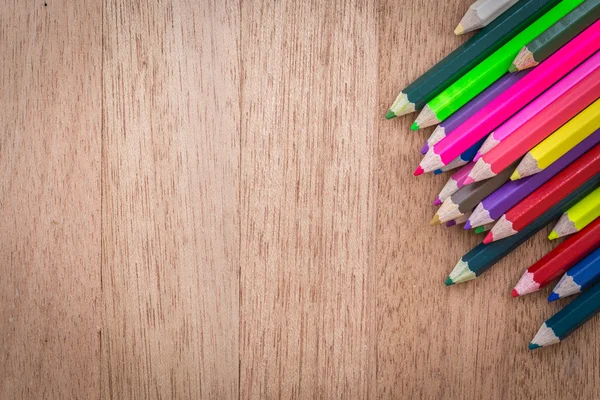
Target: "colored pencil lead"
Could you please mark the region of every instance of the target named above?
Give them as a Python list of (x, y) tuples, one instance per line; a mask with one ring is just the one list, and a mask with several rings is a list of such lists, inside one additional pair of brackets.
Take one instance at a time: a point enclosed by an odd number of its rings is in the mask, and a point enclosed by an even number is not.
[(412, 131), (416, 131), (420, 129), (420, 128), (417, 122), (416, 121), (414, 122), (413, 123), (410, 128)]
[(440, 225), (442, 221), (440, 219), (437, 213), (436, 213), (430, 222), (431, 227), (432, 226), (435, 226)]
[[(416, 123), (416, 129), (420, 129), (439, 124), (441, 121), (437, 118), (435, 114), (431, 109), (428, 104), (421, 110), (413, 125), (414, 127)], [(412, 126), (411, 129), (415, 130)]]
[(385, 119), (392, 119), (397, 116), (396, 115), (396, 114), (390, 110), (389, 109), (385, 115)]
[(465, 33), (464, 27), (460, 24), (458, 24), (454, 31), (455, 34), (458, 35), (463, 35), (461, 34)]
[(418, 166), (416, 170), (413, 173), (414, 176), (418, 176), (424, 173), (424, 169), (420, 166)]
[(446, 280), (451, 279), (452, 284), (463, 283), (476, 278), (475, 273), (470, 270), (468, 264), (461, 258), (456, 265)]
[(540, 289), (540, 284), (534, 280), (534, 274), (526, 271), (522, 276), (513, 289), (511, 293), (513, 297), (517, 297), (532, 293)]

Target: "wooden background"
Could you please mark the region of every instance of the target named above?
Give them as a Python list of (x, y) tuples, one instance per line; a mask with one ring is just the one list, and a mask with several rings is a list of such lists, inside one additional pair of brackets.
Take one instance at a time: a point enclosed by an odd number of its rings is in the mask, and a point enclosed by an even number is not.
[(409, 133), (412, 116), (386, 122), (382, 117), (399, 90), (463, 41), (451, 33), (471, 0), (262, 1), (128, 0), (6, 0), (0, 12), (0, 399), (130, 399), (341, 398), (482, 399), (594, 398), (600, 381), (599, 320), (594, 320), (561, 345), (530, 353), (525, 348), (538, 326), (561, 305), (545, 303), (546, 291), (514, 301), (508, 293), (525, 268), (552, 246), (540, 234), (477, 281), (447, 289), (442, 282), (457, 260), (478, 239), (458, 228), (430, 228), (431, 201), (446, 177), (411, 177), (420, 156), (418, 150), (429, 132)]

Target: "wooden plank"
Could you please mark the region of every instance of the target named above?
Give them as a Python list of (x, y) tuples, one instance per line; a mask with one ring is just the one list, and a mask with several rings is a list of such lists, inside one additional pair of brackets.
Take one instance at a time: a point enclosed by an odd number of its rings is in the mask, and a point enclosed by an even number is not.
[(374, 308), (374, 165), (376, 80), (376, 8), (373, 2), (335, 1), (326, 3), (253, 1), (242, 3), (242, 46), (243, 56), (242, 107), (243, 123), (241, 174), (241, 303), (240, 384), (241, 398), (367, 398), (375, 395)]
[[(434, 212), (431, 202), (448, 176), (414, 178), (411, 174), (420, 159), (419, 149), (433, 129), (414, 134), (408, 129), (416, 114), (398, 119), (379, 123), (377, 211), (377, 389), (379, 398), (439, 398), (450, 399), (481, 398), (490, 399), (545, 398), (562, 399), (595, 397), (594, 387), (598, 385), (598, 359), (600, 347), (595, 339), (599, 320), (594, 320), (563, 345), (531, 353), (526, 346), (544, 320), (558, 309), (558, 305), (547, 305), (547, 291), (518, 300), (512, 299), (509, 293), (525, 268), (548, 251), (552, 246), (541, 233), (474, 282), (446, 288), (443, 281), (458, 259), (479, 240), (459, 228), (429, 227), (428, 222)], [(421, 0), (408, 7), (398, 7), (398, 1), (382, 1), (379, 14), (379, 114), (383, 115), (400, 89), (461, 43), (465, 38), (454, 37), (452, 30), (472, 1), (458, 0), (448, 3), (432, 0)]]
[(0, 59), (0, 247), (0, 399), (99, 398), (99, 381), (100, 341), (99, 337), (100, 253), (101, 16), (102, 6), (92, 1), (75, 2), (56, 0), (45, 6), (43, 1), (11, 1), (3, 3), (0, 30), (1, 46)]
[(103, 272), (102, 398), (122, 399), (238, 398), (238, 330), (239, 214), (237, 194), (239, 171), (239, 4), (235, 1), (221, 2), (104, 0), (104, 149), (102, 208)]

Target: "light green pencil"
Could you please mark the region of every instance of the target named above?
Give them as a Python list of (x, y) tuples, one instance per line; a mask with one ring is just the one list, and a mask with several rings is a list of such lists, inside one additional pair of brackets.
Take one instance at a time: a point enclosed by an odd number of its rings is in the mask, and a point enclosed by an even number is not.
[(446, 119), (473, 98), (505, 74), (516, 56), (523, 47), (583, 2), (585, 0), (564, 0), (535, 21), (503, 46), (493, 53), (429, 102), (425, 106), (410, 129), (415, 130), (434, 125)]
[(577, 232), (584, 228), (600, 216), (600, 187), (599, 187), (564, 213), (554, 227), (548, 238), (551, 240), (566, 236)]

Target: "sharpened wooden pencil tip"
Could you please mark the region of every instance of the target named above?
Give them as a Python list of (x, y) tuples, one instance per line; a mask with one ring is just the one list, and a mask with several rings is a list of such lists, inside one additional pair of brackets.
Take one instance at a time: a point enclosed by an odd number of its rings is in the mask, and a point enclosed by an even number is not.
[(465, 33), (465, 32), (464, 28), (462, 24), (458, 24), (454, 31), (455, 34), (457, 35), (461, 35)]
[(419, 165), (413, 173), (414, 176), (418, 176), (423, 174), (424, 173), (424, 169)]
[(554, 240), (558, 238), (559, 238), (559, 237), (558, 233), (554, 230), (552, 230), (548, 237), (549, 240)]
[(511, 73), (513, 73), (518, 71), (517, 66), (516, 68), (515, 64), (511, 63), (511, 64), (508, 70)]
[(514, 298), (519, 297), (519, 294), (516, 289), (512, 289), (511, 294), (512, 297)]
[(416, 121), (414, 122), (413, 123), (410, 128), (412, 131), (416, 131), (420, 129), (419, 126), (419, 125)]
[(445, 283), (446, 286), (450, 286), (454, 284), (453, 280), (449, 277), (447, 277), (444, 283)]
[(430, 222), (431, 227), (432, 226), (436, 226), (441, 224), (441, 222), (439, 217), (436, 213)]
[(393, 111), (389, 110), (388, 110), (387, 114), (386, 112), (385, 118), (389, 120), (390, 119), (392, 119), (396, 117), (396, 115)]

